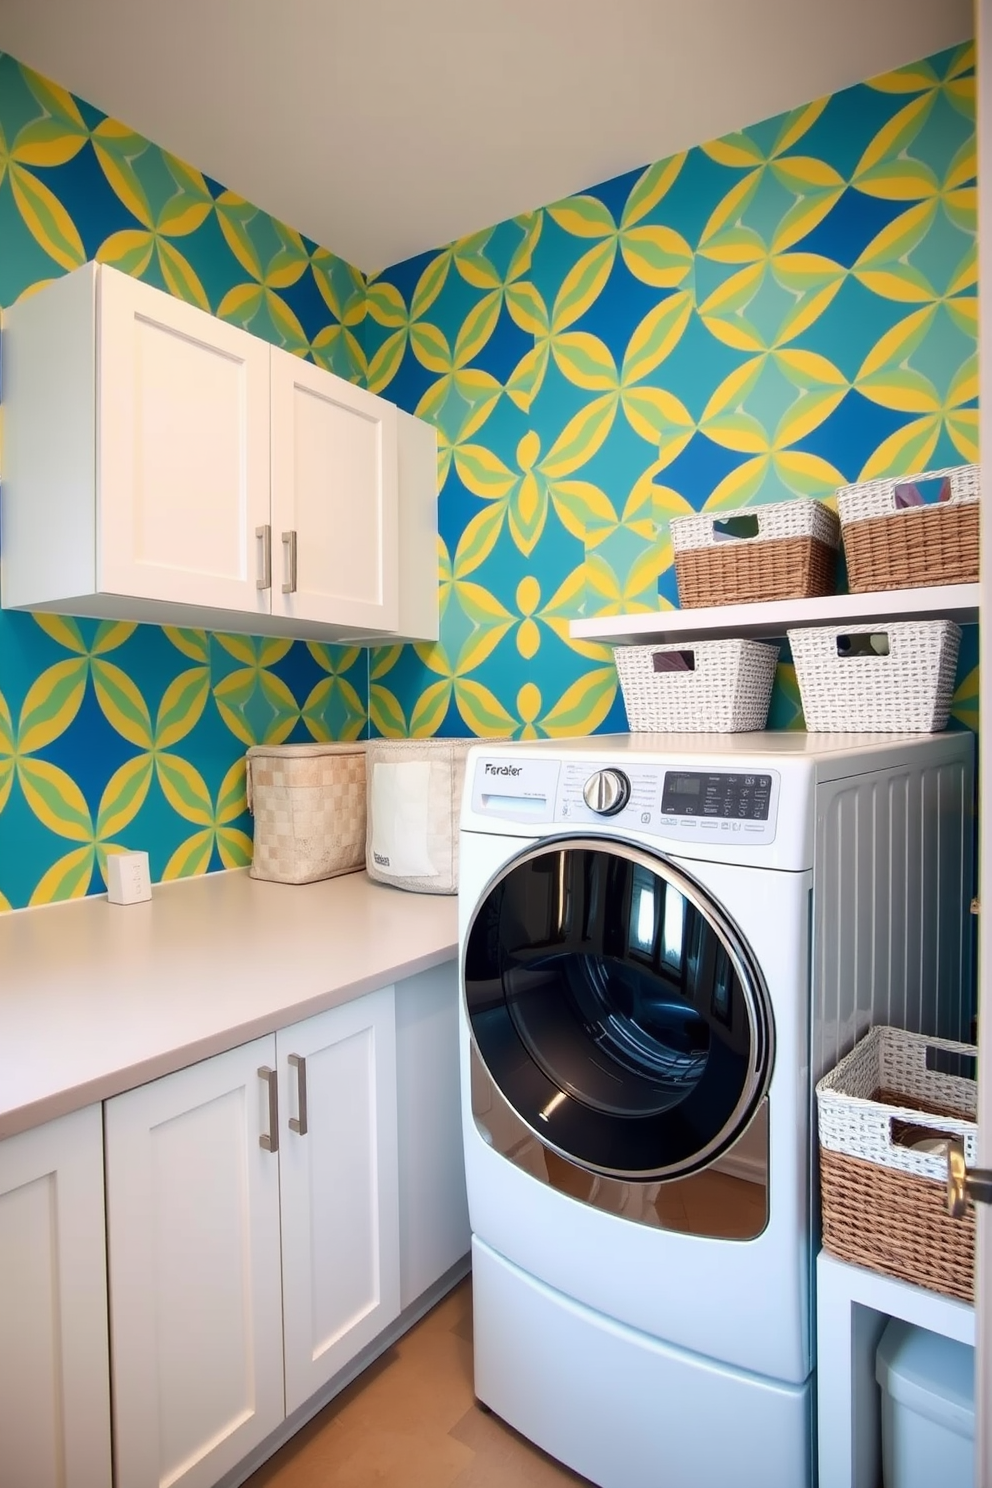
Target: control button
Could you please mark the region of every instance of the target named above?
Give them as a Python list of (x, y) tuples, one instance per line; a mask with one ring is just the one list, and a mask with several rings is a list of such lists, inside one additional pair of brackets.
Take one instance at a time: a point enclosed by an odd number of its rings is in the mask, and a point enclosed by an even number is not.
[(678, 824), (683, 827), (695, 828), (697, 824), (696, 820), (692, 818), (681, 818)]
[(714, 821), (703, 821), (700, 823), (701, 829), (715, 831), (719, 829), (719, 824)]
[(668, 827), (677, 827), (677, 819), (673, 816), (664, 816), (661, 820), (661, 825)]
[(647, 825), (651, 822), (651, 813), (646, 811), (641, 813), (640, 819), (642, 824)]
[(740, 832), (742, 824), (735, 820), (732, 824), (732, 830), (735, 832)]
[(725, 832), (730, 829), (730, 824), (727, 820), (720, 823), (721, 827), (721, 830)]
[(748, 833), (758, 833), (763, 835), (765, 831), (764, 826), (758, 826), (745, 824), (744, 831)]
[(611, 816), (620, 812), (628, 802), (630, 795), (630, 781), (622, 771), (615, 769), (605, 769), (597, 772), (587, 779), (583, 788), (583, 798), (587, 806), (596, 813), (605, 816)]

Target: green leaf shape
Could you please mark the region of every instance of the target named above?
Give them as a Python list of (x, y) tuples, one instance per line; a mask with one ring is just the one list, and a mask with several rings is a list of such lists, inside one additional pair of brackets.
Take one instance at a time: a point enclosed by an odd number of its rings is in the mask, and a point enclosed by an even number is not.
[(102, 793), (97, 815), (96, 838), (100, 843), (115, 838), (135, 817), (146, 799), (154, 773), (153, 760), (149, 753), (134, 757), (116, 770)]
[(17, 134), (10, 152), (11, 159), (24, 166), (31, 167), (52, 168), (65, 165), (77, 155), (87, 141), (88, 132), (80, 119), (80, 128), (68, 127), (62, 119), (47, 117), (30, 121)]
[(214, 700), (222, 719), (227, 727), (238, 740), (249, 746), (257, 742), (253, 728), (244, 715), (244, 708), (255, 691), (257, 676), (256, 670), (252, 668), (232, 672), (213, 687)]
[(410, 328), (410, 345), (418, 361), (430, 371), (443, 376), (452, 372), (453, 368), (452, 354), (445, 336), (439, 328), (426, 322), (419, 322)]
[(90, 812), (79, 786), (66, 772), (47, 761), (21, 758), (17, 766), (18, 780), (26, 801), (33, 813), (44, 826), (57, 835), (81, 842), (92, 843), (94, 834)]
[(511, 496), (508, 509), (508, 519), (511, 536), (519, 551), (527, 557), (532, 553), (544, 529), (548, 506), (548, 496), (545, 483), (537, 479), (529, 470)]
[(210, 673), (208, 667), (202, 666), (184, 671), (169, 684), (159, 705), (155, 729), (155, 746), (159, 749), (169, 749), (193, 730), (202, 715), (210, 694)]
[(478, 569), (491, 553), (503, 528), (507, 509), (505, 505), (492, 503), (468, 522), (459, 540), (454, 562), (454, 572), (461, 578)]
[(368, 312), (371, 318), (379, 325), (389, 328), (407, 328), (408, 317), (405, 303), (398, 289), (391, 283), (384, 281), (370, 283), (366, 291)]
[(692, 439), (696, 426), (690, 414), (674, 395), (659, 387), (637, 386), (624, 389), (621, 401), (626, 418), (636, 433), (649, 442), (657, 444), (659, 456), (662, 466), (672, 463)]
[(473, 679), (457, 678), (454, 684), (455, 703), (460, 716), (472, 733), (480, 737), (504, 737), (512, 734), (515, 728), (515, 720), (506, 710), (490, 689)]
[(405, 327), (390, 336), (377, 350), (368, 366), (367, 383), (369, 390), (378, 393), (387, 387), (400, 369), (407, 345), (408, 333)]
[(517, 407), (525, 413), (529, 412), (534, 399), (541, 389), (550, 359), (550, 347), (548, 342), (544, 341), (529, 351), (521, 358), (506, 384), (507, 394)]
[(645, 316), (633, 332), (624, 355), (622, 377), (624, 386), (639, 381), (649, 375), (669, 356), (681, 339), (689, 323), (693, 306), (692, 296), (685, 291), (667, 297)]
[(539, 728), (550, 737), (565, 737), (593, 732), (606, 717), (614, 701), (618, 684), (616, 669), (611, 665), (590, 670), (568, 688), (549, 711), (539, 721)]
[(528, 281), (522, 281), (508, 286), (505, 295), (505, 301), (509, 314), (517, 326), (527, 334), (539, 337), (550, 334), (550, 321), (544, 299), (534, 284)]
[(205, 665), (209, 664), (209, 642), (205, 631), (196, 629), (172, 627), (163, 627), (164, 635), (175, 648), (195, 662)]
[(156, 772), (159, 784), (168, 803), (183, 818), (195, 824), (213, 826), (213, 806), (209, 791), (201, 775), (190, 762), (172, 753), (158, 753), (155, 758)]
[(149, 143), (144, 137), (110, 118), (105, 118), (92, 133), (91, 138), (97, 159), (110, 186), (128, 211), (149, 231), (154, 231), (154, 221), (147, 197), (132, 163), (148, 149)]
[(89, 891), (96, 854), (94, 846), (90, 844), (71, 851), (50, 867), (38, 882), (28, 903), (31, 907), (83, 897)]
[(205, 291), (193, 267), (174, 245), (162, 238), (157, 238), (156, 246), (159, 265), (168, 290), (176, 297), (196, 306), (209, 313), (211, 307)]
[(295, 698), (286, 684), (272, 672), (262, 670), (258, 675), (260, 690), (263, 696), (273, 710), (273, 717), (264, 729), (263, 742), (269, 744), (283, 743), (295, 726), (301, 715)]
[(834, 465), (819, 456), (800, 450), (781, 450), (773, 453), (772, 464), (784, 486), (799, 496), (819, 498), (831, 495), (844, 483), (844, 478)]
[(584, 389), (595, 391), (607, 391), (616, 389), (618, 385), (617, 369), (611, 352), (601, 339), (587, 332), (568, 332), (555, 336), (551, 346), (557, 367), (570, 382)]
[(464, 445), (454, 449), (454, 462), (460, 480), (473, 495), (488, 501), (500, 501), (506, 498), (519, 480), (519, 476), (507, 468), (495, 453), (481, 445)]
[(397, 644), (373, 648), (370, 653), (370, 681), (378, 680), (392, 670), (400, 659), (403, 653), (404, 646)]
[(215, 632), (213, 637), (225, 651), (244, 666), (255, 667), (259, 662), (254, 641), (249, 637), (235, 634)]
[(910, 471), (926, 469), (937, 444), (941, 429), (941, 419), (939, 414), (923, 416), (905, 425), (883, 441), (868, 459), (858, 477), (859, 481), (897, 475)]
[(213, 828), (207, 828), (191, 835), (171, 854), (163, 873), (163, 881), (172, 881), (182, 878), (202, 875), (207, 872), (212, 853), (215, 834)]
[(757, 493), (764, 481), (770, 462), (769, 454), (760, 454), (738, 466), (719, 482), (704, 504), (704, 510), (722, 510), (748, 504)]
[(673, 288), (681, 285), (691, 272), (693, 264), (692, 248), (674, 229), (660, 225), (648, 225), (625, 230), (620, 239), (621, 253), (625, 264), (632, 275), (643, 283), (660, 288)]
[(217, 823), (223, 825), (235, 821), (247, 811), (246, 782), (246, 771), (245, 760), (241, 758), (236, 760), (228, 769), (222, 781), (218, 794), (215, 817)]
[(616, 256), (617, 240), (615, 236), (597, 243), (580, 258), (567, 273), (557, 293), (552, 314), (552, 326), (555, 333), (560, 333), (586, 313), (601, 293), (611, 273)]
[(612, 214), (603, 202), (588, 193), (567, 198), (546, 208), (547, 214), (565, 232), (580, 238), (601, 238), (615, 235), (617, 230)]
[(248, 225), (257, 214), (257, 208), (231, 191), (225, 191), (218, 196), (215, 202), (217, 219), (226, 242), (239, 264), (260, 287), (264, 277), (263, 269), (257, 250), (248, 230)]
[(90, 653), (95, 657), (103, 656), (119, 648), (133, 635), (137, 628), (136, 622), (106, 620), (99, 623)]
[(590, 482), (578, 480), (549, 481), (549, 492), (556, 514), (566, 531), (590, 547), (594, 546), (618, 525), (618, 516), (612, 503), (602, 490)]
[(71, 657), (48, 668), (32, 684), (22, 705), (18, 730), (18, 749), (23, 754), (31, 753), (46, 746), (65, 732), (78, 713), (84, 697), (87, 674), (86, 659)]
[(424, 269), (414, 290), (410, 306), (410, 322), (419, 320), (432, 306), (440, 294), (447, 279), (453, 257), (453, 250), (448, 248), (434, 258)]
[[(313, 738), (320, 741), (331, 741), (334, 737), (341, 741), (357, 739), (364, 728), (367, 715), (359, 694), (346, 678), (331, 676), (322, 679), (311, 691), (304, 704), (301, 715), (304, 723)], [(346, 713), (346, 720), (334, 734), (325, 719), (326, 710), (335, 696), (339, 697)]]
[(115, 268), (133, 277), (142, 278), (151, 263), (155, 250), (154, 234), (144, 229), (125, 229), (109, 236), (97, 250), (97, 261)]
[(455, 367), (464, 368), (476, 358), (492, 336), (499, 318), (502, 301), (501, 292), (497, 290), (483, 297), (473, 308), (464, 319), (457, 334), (453, 357)]
[(602, 445), (612, 428), (618, 403), (618, 394), (608, 393), (590, 402), (569, 421), (540, 465), (542, 472), (550, 479), (560, 479), (572, 474), (581, 466), (589, 461)]
[(669, 192), (677, 179), (686, 159), (686, 151), (656, 162), (645, 169), (632, 188), (628, 196), (622, 213), (621, 226), (625, 236), (652, 211)]
[[(857, 190), (864, 190), (863, 181), (879, 171), (878, 179), (883, 181), (886, 168), (898, 164), (900, 157), (925, 124), (933, 108), (936, 94), (929, 92), (910, 102), (880, 128), (863, 153), (853, 173), (852, 184)], [(917, 162), (902, 162), (912, 167)], [(873, 191), (869, 194), (886, 194)]]
[(232, 869), (247, 866), (252, 861), (252, 839), (240, 829), (224, 826), (217, 829), (216, 840), (219, 855), (225, 868)]
[(59, 645), (79, 655), (87, 655), (87, 648), (77, 621), (71, 617), (34, 613), (31, 618), (40, 629)]
[(432, 737), (443, 722), (449, 706), (453, 685), (451, 680), (443, 679), (429, 685), (421, 694), (417, 700), (410, 721), (410, 737)]
[(395, 695), (379, 683), (373, 683), (370, 687), (370, 700), (369, 713), (370, 721), (379, 735), (388, 738), (407, 738), (406, 718), (402, 708)]
[(147, 703), (135, 683), (123, 670), (111, 663), (96, 659), (91, 663), (95, 694), (101, 710), (109, 723), (123, 738), (145, 750), (153, 748), (154, 739), (150, 714)]
[[(70, 131), (81, 134), (85, 140), (88, 132), (75, 100), (69, 92), (37, 72), (22, 65), (20, 71), (24, 81), (39, 104), (54, 120)], [(36, 164), (53, 164), (62, 162), (47, 162), (35, 161)]]
[(259, 312), (265, 299), (265, 292), (262, 286), (255, 284), (242, 284), (231, 289), (222, 299), (217, 310), (218, 317), (246, 328)]
[(21, 217), (34, 239), (62, 269), (71, 270), (82, 265), (87, 260), (82, 240), (69, 214), (54, 193), (27, 169), (13, 161), (9, 165), (8, 173), (14, 199)]

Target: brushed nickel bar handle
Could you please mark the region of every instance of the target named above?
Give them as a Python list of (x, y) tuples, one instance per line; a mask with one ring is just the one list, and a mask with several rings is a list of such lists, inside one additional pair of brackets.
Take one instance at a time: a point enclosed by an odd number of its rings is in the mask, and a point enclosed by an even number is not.
[(297, 533), (295, 529), (282, 533), (282, 542), (288, 550), (288, 559), (289, 577), (288, 581), (282, 583), (281, 589), (284, 594), (297, 592)]
[(278, 1153), (279, 1137), (278, 1092), (276, 1072), (267, 1066), (261, 1066), (257, 1071), (259, 1078), (266, 1082), (268, 1093), (268, 1108), (269, 1132), (260, 1134), (259, 1143), (263, 1150), (273, 1153)]
[(298, 1118), (290, 1117), (288, 1124), (291, 1130), (300, 1136), (306, 1136), (308, 1128), (306, 1061), (305, 1057), (290, 1053), (288, 1060), (290, 1067), (295, 1068), (297, 1075), (298, 1103)]
[(256, 581), (257, 590), (265, 590), (271, 588), (271, 527), (268, 523), (256, 527), (255, 532), (256, 538), (262, 540), (262, 574)]

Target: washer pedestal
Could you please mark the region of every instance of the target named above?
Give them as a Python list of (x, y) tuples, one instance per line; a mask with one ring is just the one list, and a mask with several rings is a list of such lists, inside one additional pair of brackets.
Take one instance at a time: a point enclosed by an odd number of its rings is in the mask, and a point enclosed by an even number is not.
[(475, 1326), (475, 1386), (477, 1397), (516, 1430), (601, 1488), (775, 1488), (800, 1488), (811, 1479), (811, 1387), (780, 1384), (666, 1345), (597, 1314), (530, 1277), (473, 1238), (473, 1279)]

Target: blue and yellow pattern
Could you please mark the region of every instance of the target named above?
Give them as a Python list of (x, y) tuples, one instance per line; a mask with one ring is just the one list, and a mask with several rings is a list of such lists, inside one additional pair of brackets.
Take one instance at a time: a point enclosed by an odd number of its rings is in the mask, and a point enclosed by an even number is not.
[[(385, 734), (504, 732), (523, 737), (566, 735), (624, 723), (609, 648), (568, 642), (570, 617), (654, 609), (677, 600), (668, 520), (684, 512), (802, 496), (826, 497), (846, 481), (977, 459), (974, 70), (968, 45), (891, 73), (421, 256), (370, 280), (366, 334), (369, 385), (439, 425), (442, 625), (440, 644), (374, 653), (369, 701), (373, 727)], [(967, 636), (955, 712), (960, 721), (975, 724), (977, 645)], [(783, 665), (772, 721), (802, 726), (794, 675)]]
[[(367, 656), (362, 649), (0, 612), (0, 908), (42, 903), (101, 890), (106, 854), (124, 848), (147, 848), (155, 880), (249, 862), (251, 842), (244, 786), (243, 750), (252, 742), (359, 737), (367, 725)], [(93, 257), (126, 270), (360, 383), (366, 378), (361, 336), (366, 284), (360, 272), (132, 132), (5, 56), (0, 56), (0, 303), (6, 305)]]
[[(156, 880), (245, 863), (250, 850), (241, 755), (253, 741), (439, 733), (561, 737), (625, 724), (609, 648), (568, 640), (571, 617), (668, 606), (676, 600), (668, 521), (679, 512), (829, 492), (859, 477), (977, 458), (974, 70), (972, 48), (961, 47), (527, 214), (366, 279), (359, 270), (9, 57), (0, 55), (0, 304), (6, 305), (93, 257), (115, 265), (393, 399), (437, 423), (440, 437), (439, 554), (442, 620), (439, 644), (372, 650), (0, 612), (0, 908), (96, 892), (108, 851), (148, 847)], [(977, 726), (977, 640), (966, 633), (954, 714), (960, 723)], [(794, 673), (784, 664), (771, 715), (775, 726), (801, 726)]]

